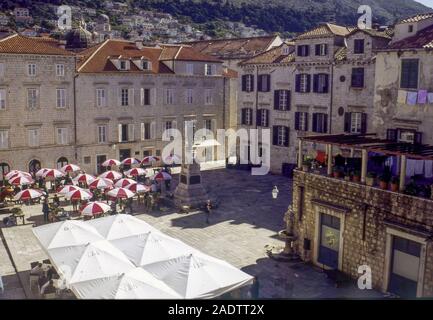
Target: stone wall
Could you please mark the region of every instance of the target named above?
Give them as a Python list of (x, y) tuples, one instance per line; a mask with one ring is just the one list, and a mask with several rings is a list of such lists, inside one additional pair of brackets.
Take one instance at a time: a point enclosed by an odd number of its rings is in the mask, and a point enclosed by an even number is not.
[[(433, 232), (433, 201), (400, 194), (342, 180), (296, 170), (294, 176), (293, 199), (293, 206), (296, 213), (296, 233), (298, 237), (297, 248), (302, 258), (317, 264), (316, 255), (318, 244), (317, 233), (318, 221), (317, 217), (318, 211), (342, 216), (342, 240), (340, 270), (354, 278), (358, 278), (358, 266), (366, 264), (371, 267), (373, 287), (386, 292), (389, 263), (389, 252), (387, 252), (387, 228), (392, 228), (409, 235), (426, 238), (424, 277), (422, 296), (433, 296), (433, 248), (429, 238)], [(304, 250), (304, 239), (311, 239), (311, 250)], [(300, 194), (303, 187), (303, 200)]]

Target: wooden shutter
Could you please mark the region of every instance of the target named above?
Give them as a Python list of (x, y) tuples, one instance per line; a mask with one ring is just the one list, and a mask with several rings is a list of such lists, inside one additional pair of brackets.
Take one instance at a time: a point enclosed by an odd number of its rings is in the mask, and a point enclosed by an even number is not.
[(349, 133), (350, 133), (351, 127), (351, 117), (352, 113), (348, 112), (346, 112), (344, 116), (344, 132)]
[(302, 56), (302, 46), (298, 46), (297, 49), (297, 54), (298, 56)]
[(122, 124), (118, 124), (118, 142), (122, 142)]
[(257, 111), (256, 118), (256, 124), (257, 126), (261, 126), (262, 114), (262, 109), (258, 109)]
[(285, 127), (286, 131), (285, 129), (285, 141), (284, 146), (287, 147), (289, 146), (289, 129), (290, 131), (289, 127)]
[(278, 126), (273, 126), (273, 145), (278, 145)]
[(366, 113), (362, 113), (361, 116), (361, 134), (366, 134), (367, 132), (367, 115)]
[(269, 110), (266, 109), (265, 111), (266, 115), (266, 121), (265, 126), (268, 127), (269, 127), (269, 113), (270, 115)]
[(422, 134), (423, 136), (422, 132), (416, 132), (415, 135), (414, 143), (417, 144), (422, 144)]
[(286, 109), (287, 111), (291, 109), (291, 91), (287, 90), (287, 102)]
[(134, 124), (128, 124), (128, 141), (134, 141)]
[(300, 112), (295, 112), (295, 130), (300, 130)]
[(325, 55), (328, 55), (328, 44), (326, 44), (324, 45), (325, 49)]
[(121, 89), (119, 86), (117, 89), (117, 102), (118, 106), (121, 106)]
[(305, 131), (308, 131), (309, 129), (309, 113), (305, 112), (304, 115), (305, 113), (305, 118), (304, 122), (305, 121), (304, 123)]
[(309, 92), (307, 93), (311, 92), (311, 76), (309, 73), (307, 76), (307, 88), (306, 92)]
[(246, 125), (246, 109), (244, 108), (242, 109), (241, 110), (241, 124)]
[(241, 88), (242, 86), (242, 91), (245, 92), (246, 90), (246, 79), (247, 75), (242, 75), (241, 81), (242, 83)]
[(271, 75), (266, 75), (267, 87), (267, 88), (266, 92), (270, 92), (271, 90), (271, 84), (270, 79), (271, 81)]
[(142, 142), (144, 139), (145, 141), (145, 125), (146, 124), (142, 123), (140, 125), (140, 134)]
[(403, 61), (402, 59), (401, 72), (401, 88), (417, 89), (418, 87), (418, 78), (419, 64), (419, 60), (417, 59), (404, 59)]
[(397, 130), (395, 129), (387, 129), (386, 135), (386, 139), (392, 141), (397, 141)]
[(314, 74), (313, 79), (313, 92), (318, 93), (319, 91), (319, 74)]
[(329, 76), (328, 74), (324, 74), (325, 80), (325, 86), (323, 90), (323, 93), (328, 93), (329, 91)]
[(300, 91), (301, 75), (302, 74), (297, 74), (295, 77), (295, 90), (298, 94)]
[(317, 132), (317, 113), (313, 113), (313, 117), (312, 130), (313, 132)]
[(323, 114), (323, 133), (328, 133), (328, 116), (327, 114)]
[(251, 80), (250, 83), (251, 81), (251, 89), (248, 91), (250, 92), (254, 91), (255, 85), (254, 80), (255, 82), (254, 78), (255, 79), (254, 75), (249, 75), (249, 76)]
[(315, 47), (315, 55), (318, 56), (320, 55), (320, 44), (316, 44)]
[(156, 139), (156, 121), (152, 121), (150, 127), (150, 135), (151, 139)]
[(280, 95), (280, 90), (275, 90), (274, 93), (274, 108), (275, 110), (279, 110), (279, 105), (280, 97), (279, 93)]
[(262, 80), (263, 76), (262, 75), (258, 75), (258, 77), (257, 82), (258, 80), (257, 86), (257, 90), (260, 92), (262, 92)]

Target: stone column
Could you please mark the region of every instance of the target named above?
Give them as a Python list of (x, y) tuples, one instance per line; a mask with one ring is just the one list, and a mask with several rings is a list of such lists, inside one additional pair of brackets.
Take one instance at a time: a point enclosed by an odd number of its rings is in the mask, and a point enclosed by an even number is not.
[(303, 141), (300, 139), (298, 139), (298, 167), (299, 169), (302, 168), (303, 160)]
[(362, 149), (362, 159), (361, 176), (361, 183), (365, 183), (366, 179), (367, 172), (368, 158), (368, 151), (364, 149)]
[(328, 176), (331, 176), (332, 174), (333, 156), (333, 148), (330, 144), (326, 146), (327, 152), (327, 172)]
[(406, 157), (405, 155), (401, 155), (400, 158), (400, 174), (399, 185), (399, 189), (402, 193), (403, 192), (405, 188), (406, 170)]

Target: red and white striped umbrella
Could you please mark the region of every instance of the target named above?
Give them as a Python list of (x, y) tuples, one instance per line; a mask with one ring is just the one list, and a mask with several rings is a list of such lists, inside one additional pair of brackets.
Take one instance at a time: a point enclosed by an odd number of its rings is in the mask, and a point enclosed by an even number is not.
[(97, 178), (93, 176), (88, 174), (82, 173), (84, 174), (80, 174), (72, 180), (74, 182), (72, 183), (78, 184), (80, 182), (85, 184), (88, 185), (94, 181)]
[(114, 159), (109, 159), (105, 161), (101, 164), (101, 165), (105, 167), (112, 166), (118, 166), (122, 163), (118, 160)]
[(67, 185), (63, 186), (60, 186), (57, 190), (56, 192), (60, 194), (65, 195), (70, 192), (80, 189), (79, 187), (72, 185)]
[(133, 168), (129, 170), (124, 173), (128, 176), (139, 176), (146, 175), (148, 171), (142, 168)]
[(170, 180), (172, 179), (171, 175), (166, 172), (162, 171), (158, 173), (151, 178), (154, 180)]
[(105, 213), (111, 210), (111, 207), (105, 203), (101, 202), (89, 202), (89, 203), (85, 205), (81, 212), (84, 215), (92, 216), (94, 215), (98, 215), (104, 213)]
[(135, 158), (127, 158), (122, 161), (121, 162), (122, 165), (131, 165), (138, 164), (141, 162)]
[(41, 191), (33, 189), (27, 189), (19, 192), (15, 195), (14, 200), (20, 200), (25, 201), (31, 199), (35, 199), (40, 197), (44, 194)]
[(151, 190), (151, 188), (152, 187), (141, 184), (139, 184), (135, 183), (137, 184), (132, 184), (126, 187), (129, 190), (136, 193), (144, 193), (152, 191)]
[(31, 174), (23, 171), (17, 170), (13, 170), (11, 171), (5, 175), (5, 178), (9, 180), (18, 176), (26, 176), (30, 178), (32, 178)]
[(34, 183), (34, 181), (32, 178), (25, 175), (19, 175), (15, 176), (9, 180), (9, 183), (13, 185), (28, 185)]
[(68, 164), (64, 166), (61, 169), (61, 171), (66, 173), (71, 172), (76, 172), (81, 170), (82, 169), (78, 166), (74, 164)]
[(164, 161), (167, 164), (174, 164), (172, 163), (180, 164), (181, 162), (181, 158), (177, 155), (173, 154), (175, 155), (170, 155), (165, 158)]
[(153, 164), (151, 163), (156, 162), (160, 160), (158, 157), (152, 156), (146, 156), (141, 162), (142, 165)]
[(126, 187), (132, 184), (136, 184), (137, 183), (136, 181), (131, 179), (130, 179), (125, 178), (121, 179), (114, 184), (115, 186), (116, 187), (121, 188)]
[(112, 197), (114, 198), (123, 199), (130, 198), (134, 196), (134, 192), (131, 191), (125, 188), (114, 188), (114, 189), (107, 192), (107, 195)]
[(49, 170), (51, 170), (47, 168), (43, 168), (39, 170), (35, 173), (35, 176), (39, 178), (40, 177), (42, 177), (45, 172)]
[(122, 174), (116, 171), (112, 170), (111, 170), (103, 173), (98, 176), (100, 178), (104, 178), (112, 180), (117, 180), (122, 178)]
[(113, 186), (113, 181), (109, 179), (105, 178), (98, 178), (89, 184), (89, 189), (105, 189), (109, 188)]
[(56, 169), (49, 169), (43, 173), (42, 176), (44, 178), (59, 178), (64, 176), (64, 173)]
[(83, 189), (79, 188), (79, 189), (72, 191), (66, 194), (65, 197), (70, 200), (87, 200), (91, 199), (93, 195), (90, 191)]

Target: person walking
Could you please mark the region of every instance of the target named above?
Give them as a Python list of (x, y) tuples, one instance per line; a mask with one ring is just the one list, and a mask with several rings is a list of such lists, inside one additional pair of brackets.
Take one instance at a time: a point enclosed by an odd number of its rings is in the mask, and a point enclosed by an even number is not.
[(48, 198), (46, 197), (45, 196), (44, 201), (42, 206), (42, 210), (44, 218), (44, 222), (48, 222), (48, 218), (50, 210), (48, 202)]
[(212, 207), (211, 200), (207, 200), (206, 205), (206, 210), (205, 208), (206, 216), (206, 223), (209, 224), (210, 224), (210, 217), (212, 209)]

